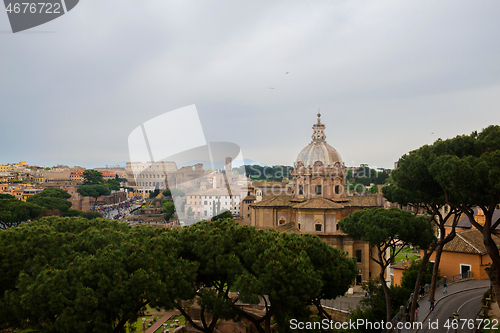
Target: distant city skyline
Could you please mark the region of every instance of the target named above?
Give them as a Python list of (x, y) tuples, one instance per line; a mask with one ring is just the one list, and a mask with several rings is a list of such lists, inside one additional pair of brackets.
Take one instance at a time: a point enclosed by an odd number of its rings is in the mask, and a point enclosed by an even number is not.
[[(24, 32), (12, 34), (5, 11), (0, 11), (0, 139), (1, 145), (0, 163), (15, 163), (25, 159), (29, 164), (51, 166), (59, 164), (77, 165), (89, 168), (129, 160), (127, 138), (132, 131), (145, 122), (166, 112), (193, 104), (197, 106), (206, 139), (210, 142), (231, 142), (240, 145), (244, 158), (271, 165), (292, 165), (300, 151), (310, 142), (318, 108), (322, 115), (327, 142), (339, 152), (346, 165), (354, 166), (365, 163), (373, 167), (391, 168), (402, 155), (425, 144), (480, 130), (492, 124), (500, 124), (500, 45), (494, 42), (500, 29), (500, 3), (495, 1), (412, 1), (319, 1), (315, 2), (285, 1), (210, 2), (184, 1), (139, 2), (130, 0), (111, 0), (106, 2), (90, 1), (79, 2), (78, 8), (55, 20)], [(169, 132), (164, 132), (165, 145), (169, 145)]]

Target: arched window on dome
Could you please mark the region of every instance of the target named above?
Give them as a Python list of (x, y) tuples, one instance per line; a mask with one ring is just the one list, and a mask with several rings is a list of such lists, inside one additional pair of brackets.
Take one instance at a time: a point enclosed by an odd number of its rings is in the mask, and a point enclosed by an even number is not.
[(286, 222), (286, 221), (285, 217), (281, 216), (279, 220), (279, 221), (280, 226), (281, 224), (285, 224)]
[(299, 185), (299, 189), (298, 193), (299, 195), (303, 195), (304, 194), (303, 191), (303, 185)]

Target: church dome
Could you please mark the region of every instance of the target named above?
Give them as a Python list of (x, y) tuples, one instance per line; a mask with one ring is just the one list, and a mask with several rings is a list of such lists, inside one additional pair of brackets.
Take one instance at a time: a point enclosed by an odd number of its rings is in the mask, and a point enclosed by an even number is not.
[(338, 161), (342, 167), (343, 162), (339, 153), (333, 147), (326, 143), (326, 137), (324, 133), (325, 125), (321, 123), (320, 115), (318, 112), (318, 122), (312, 127), (314, 131), (312, 137), (313, 141), (303, 149), (299, 154), (296, 160), (296, 166), (300, 161), (306, 167), (313, 166), (315, 162), (320, 161), (326, 166), (332, 166)]

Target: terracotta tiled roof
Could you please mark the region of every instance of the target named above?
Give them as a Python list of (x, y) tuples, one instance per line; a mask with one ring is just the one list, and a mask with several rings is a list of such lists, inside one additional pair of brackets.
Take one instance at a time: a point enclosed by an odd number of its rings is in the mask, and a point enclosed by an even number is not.
[(292, 198), (288, 195), (282, 194), (284, 195), (274, 196), (259, 202), (250, 205), (250, 206), (257, 207), (287, 207), (292, 206), (293, 203), (289, 200)]
[(340, 209), (344, 208), (344, 205), (332, 201), (319, 196), (318, 196), (313, 197), (313, 198), (302, 203), (295, 204), (292, 208), (303, 209)]
[[(468, 230), (457, 233), (456, 237), (451, 241), (444, 246), (442, 250), (449, 252), (469, 253), (474, 254), (485, 254), (487, 251), (484, 245), (483, 240), (483, 236), (481, 232), (476, 229), (471, 229), (473, 230)], [(492, 238), (498, 247), (500, 247), (500, 238), (492, 234)]]
[(352, 206), (359, 207), (376, 207), (378, 206), (377, 201), (377, 197), (378, 196), (375, 195), (371, 196), (352, 196), (348, 197), (350, 205)]

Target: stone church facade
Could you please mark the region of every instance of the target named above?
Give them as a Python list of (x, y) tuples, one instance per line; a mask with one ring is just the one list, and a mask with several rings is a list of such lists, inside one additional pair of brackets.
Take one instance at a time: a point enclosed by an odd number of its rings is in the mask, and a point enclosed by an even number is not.
[(352, 239), (340, 231), (338, 221), (358, 210), (365, 208), (383, 206), (383, 200), (382, 195), (350, 196), (346, 191), (346, 177), (345, 166), (339, 153), (326, 142), (325, 125), (321, 123), (321, 115), (318, 114), (317, 123), (313, 125), (312, 141), (300, 152), (294, 164), (294, 169), (291, 175), (293, 179), (281, 193), (277, 195), (269, 193), (257, 196), (254, 188), (250, 187), (246, 198), (242, 201), (240, 210), (244, 223), (263, 229), (272, 228), (283, 229), (288, 224), (287, 230), (303, 234), (314, 234), (318, 236), (325, 242), (348, 253), (349, 257), (355, 257), (358, 265), (358, 275), (354, 285), (358, 285), (379, 274), (379, 266), (369, 258), (369, 245), (363, 241)]

